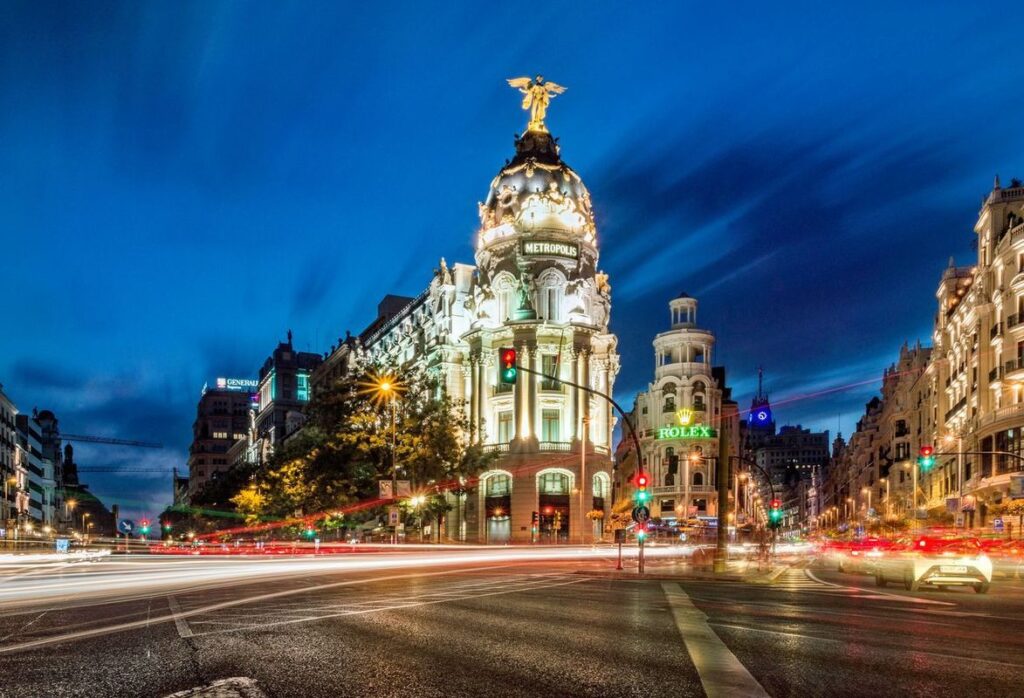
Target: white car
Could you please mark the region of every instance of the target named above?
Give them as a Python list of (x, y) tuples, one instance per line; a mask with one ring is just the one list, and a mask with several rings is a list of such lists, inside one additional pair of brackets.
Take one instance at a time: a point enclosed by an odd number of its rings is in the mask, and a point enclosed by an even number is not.
[(917, 591), (921, 585), (942, 586), (971, 586), (978, 594), (988, 593), (992, 578), (992, 562), (975, 541), (945, 541), (920, 537), (904, 550), (893, 550), (875, 562), (875, 577), (877, 586), (884, 587), (889, 583), (903, 583), (907, 591)]

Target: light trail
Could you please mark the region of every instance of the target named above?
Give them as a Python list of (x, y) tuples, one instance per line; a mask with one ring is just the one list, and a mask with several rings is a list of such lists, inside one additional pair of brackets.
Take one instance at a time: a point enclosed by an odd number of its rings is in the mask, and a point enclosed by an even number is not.
[[(103, 602), (168, 594), (184, 589), (219, 587), (283, 579), (296, 576), (398, 570), (420, 570), (448, 566), (499, 564), (565, 560), (604, 560), (615, 552), (612, 546), (451, 547), (428, 549), (401, 550), (402, 546), (378, 553), (353, 556), (253, 557), (244, 556), (155, 558), (127, 556), (91, 565), (87, 571), (62, 573), (59, 577), (11, 577), (0, 588), (0, 609), (6, 610), (42, 604)], [(644, 550), (648, 558), (683, 557), (691, 548), (651, 546)], [(636, 547), (623, 547), (623, 558), (637, 557)]]

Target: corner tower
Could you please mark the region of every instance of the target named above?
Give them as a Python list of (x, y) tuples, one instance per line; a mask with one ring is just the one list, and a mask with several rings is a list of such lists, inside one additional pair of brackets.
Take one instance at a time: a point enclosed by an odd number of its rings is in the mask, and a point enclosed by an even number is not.
[[(531, 108), (531, 122), (525, 133), (515, 138), (515, 153), (492, 181), (486, 199), (478, 206), (480, 221), (475, 248), (476, 274), (466, 302), (471, 329), (462, 338), (469, 348), (465, 395), (476, 441), (502, 454), (501, 468), (518, 474), (512, 479), (511, 520), (530, 520), (538, 512), (540, 533), (553, 540), (589, 541), (602, 535), (602, 518), (611, 505), (611, 449), (615, 418), (606, 400), (561, 381), (569, 381), (611, 395), (619, 365), (616, 337), (609, 332), (611, 289), (607, 275), (599, 271), (596, 233), (589, 193), (580, 177), (561, 158), (558, 139), (549, 133), (535, 107), (541, 90), (563, 89), (550, 83), (522, 78), (521, 90), (528, 95), (523, 108)], [(497, 351), (503, 347), (515, 347), (522, 370), (514, 387), (498, 382)], [(517, 526), (511, 531), (513, 540), (528, 540), (531, 536)], [(483, 500), (484, 518), (491, 519), (489, 504)], [(487, 498), (486, 474), (481, 496)]]

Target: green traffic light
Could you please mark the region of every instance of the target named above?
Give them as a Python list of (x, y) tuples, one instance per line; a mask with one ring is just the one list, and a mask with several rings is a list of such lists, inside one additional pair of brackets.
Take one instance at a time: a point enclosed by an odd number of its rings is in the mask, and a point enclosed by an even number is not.
[(637, 502), (642, 503), (646, 502), (649, 497), (649, 493), (642, 490), (635, 493), (635, 498)]
[(515, 383), (517, 375), (517, 368), (508, 368), (503, 370), (502, 377), (503, 382), (508, 383)]

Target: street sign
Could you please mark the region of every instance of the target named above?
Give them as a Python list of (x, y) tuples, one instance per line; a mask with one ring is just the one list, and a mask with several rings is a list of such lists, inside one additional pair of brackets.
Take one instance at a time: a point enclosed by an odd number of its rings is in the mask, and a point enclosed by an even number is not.
[(621, 543), (625, 542), (626, 537), (626, 533), (625, 529), (616, 529), (614, 532), (614, 543)]
[(411, 489), (411, 485), (410, 481), (406, 480), (398, 480), (397, 483), (397, 498), (412, 497)]
[(993, 526), (994, 530), (999, 531), (1004, 531), (1004, 522), (1001, 517), (997, 517), (993, 519)]
[(57, 538), (55, 541), (55, 552), (60, 553), (69, 553), (69, 539), (65, 538)]
[(645, 506), (638, 506), (633, 508), (632, 513), (632, 519), (637, 523), (643, 524), (650, 519), (650, 510)]
[(394, 492), (392, 480), (379, 480), (379, 499), (394, 499)]
[(388, 514), (388, 526), (398, 526), (400, 521), (400, 508), (395, 506), (389, 507)]
[(126, 519), (121, 519), (118, 523), (118, 531), (125, 535), (131, 535), (134, 530), (134, 521)]

